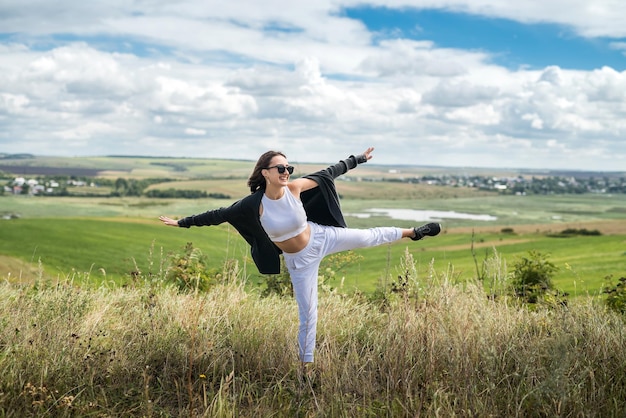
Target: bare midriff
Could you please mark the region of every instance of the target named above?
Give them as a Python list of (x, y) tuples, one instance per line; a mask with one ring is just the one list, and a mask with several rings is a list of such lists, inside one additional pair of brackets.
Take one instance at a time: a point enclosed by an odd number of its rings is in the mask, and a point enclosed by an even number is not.
[(281, 242), (274, 242), (274, 244), (284, 252), (287, 253), (296, 253), (300, 251), (306, 247), (310, 239), (311, 229), (310, 225), (307, 225), (306, 229), (303, 232), (296, 236)]

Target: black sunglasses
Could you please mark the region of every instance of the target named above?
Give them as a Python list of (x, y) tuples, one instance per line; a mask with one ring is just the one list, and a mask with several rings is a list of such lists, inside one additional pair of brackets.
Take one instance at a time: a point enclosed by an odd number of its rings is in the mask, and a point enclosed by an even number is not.
[(279, 165), (272, 166), (270, 167), (266, 167), (266, 169), (276, 168), (279, 174), (284, 174), (286, 169), (290, 175), (293, 174), (294, 170), (294, 167), (292, 166), (286, 166), (281, 164)]

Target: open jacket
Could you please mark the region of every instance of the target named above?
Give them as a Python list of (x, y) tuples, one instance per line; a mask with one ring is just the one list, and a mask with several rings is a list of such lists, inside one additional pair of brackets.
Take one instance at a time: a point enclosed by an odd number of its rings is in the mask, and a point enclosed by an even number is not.
[[(265, 274), (280, 274), (280, 255), (282, 251), (272, 242), (261, 225), (259, 211), (264, 189), (260, 189), (229, 206), (186, 217), (178, 221), (179, 227), (203, 226), (218, 225), (225, 222), (229, 223), (238, 231), (251, 247), (252, 258), (260, 273)], [(319, 186), (304, 192), (300, 196), (309, 221), (328, 226), (347, 227), (341, 211), (339, 200), (335, 187), (334, 180), (359, 164), (368, 161), (364, 155), (352, 156), (315, 173), (304, 176), (315, 181)]]

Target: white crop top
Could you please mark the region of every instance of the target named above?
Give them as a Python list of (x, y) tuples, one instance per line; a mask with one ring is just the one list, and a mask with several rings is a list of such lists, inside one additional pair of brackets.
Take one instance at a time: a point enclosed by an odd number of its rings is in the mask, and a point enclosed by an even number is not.
[(295, 197), (286, 186), (282, 197), (276, 200), (272, 200), (264, 194), (261, 201), (263, 206), (263, 210), (260, 221), (266, 233), (273, 242), (281, 242), (294, 237), (298, 235), (306, 229), (307, 225), (307, 217), (302, 202)]

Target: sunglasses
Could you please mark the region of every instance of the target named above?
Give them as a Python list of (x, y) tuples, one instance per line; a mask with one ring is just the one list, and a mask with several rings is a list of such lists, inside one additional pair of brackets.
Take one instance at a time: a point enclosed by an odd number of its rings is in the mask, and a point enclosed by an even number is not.
[(276, 168), (279, 174), (284, 174), (286, 169), (286, 171), (291, 175), (294, 171), (294, 167), (292, 166), (286, 166), (281, 164), (273, 166), (265, 168), (268, 169)]

